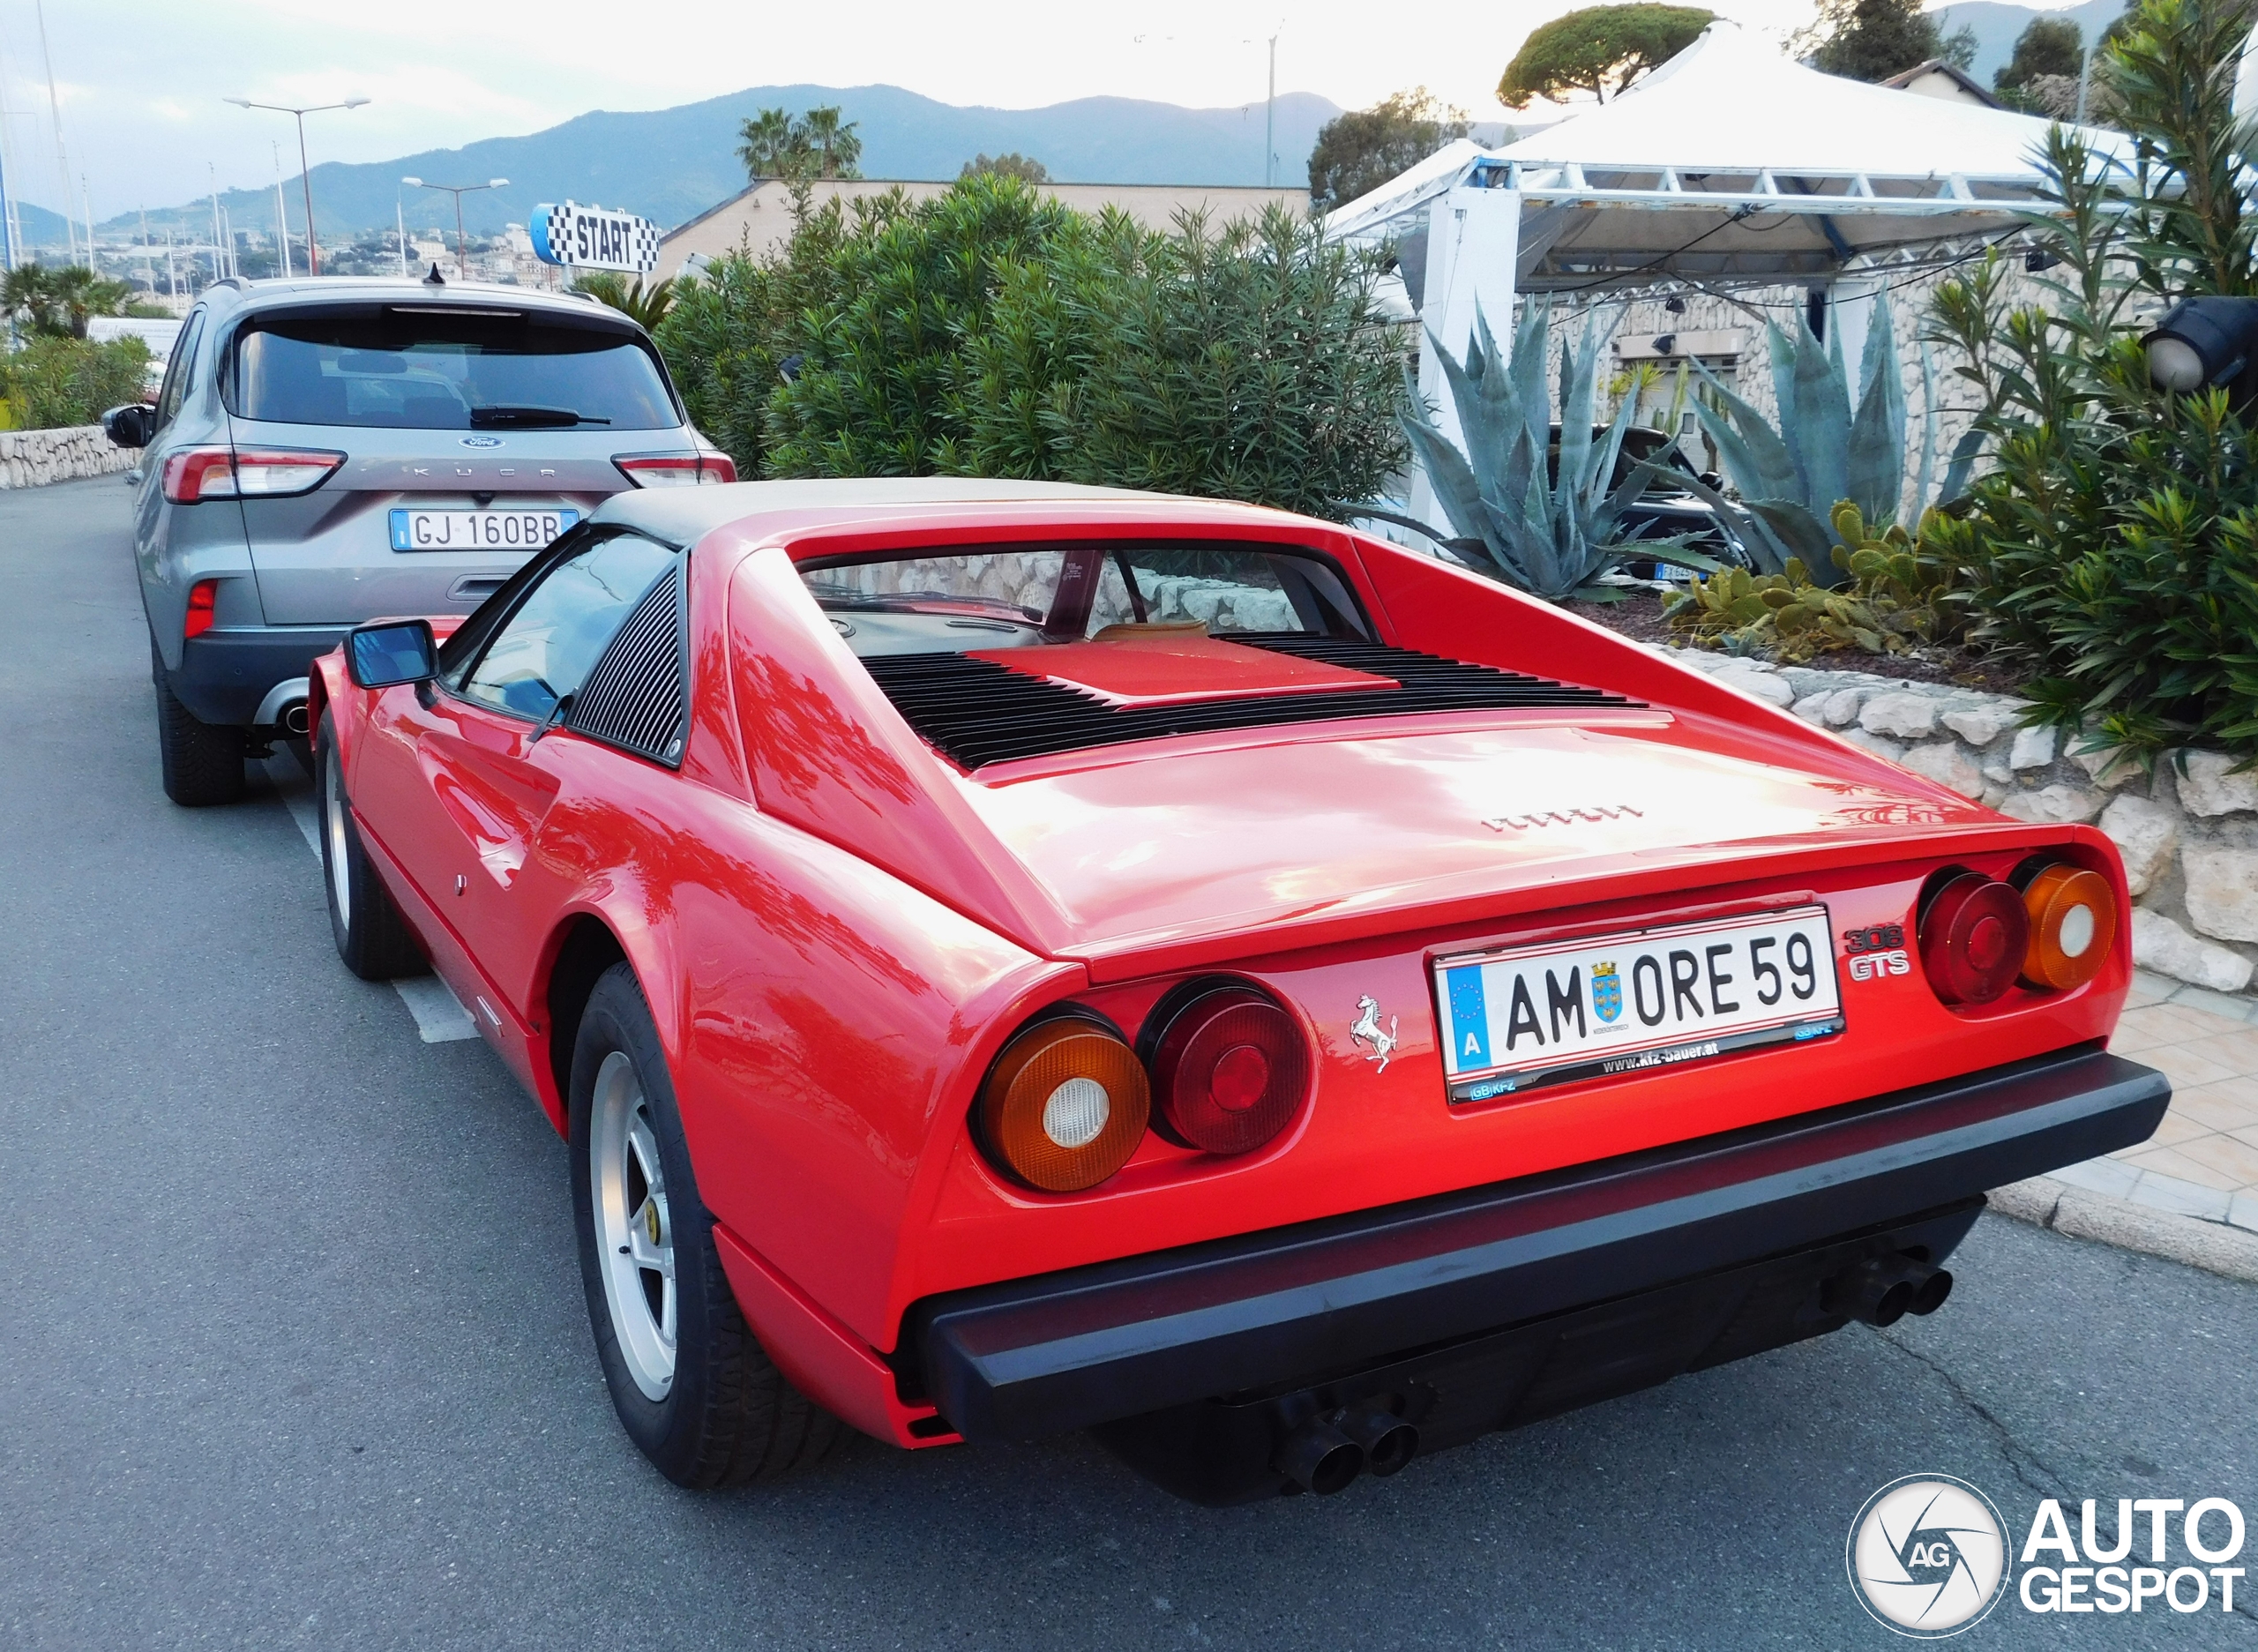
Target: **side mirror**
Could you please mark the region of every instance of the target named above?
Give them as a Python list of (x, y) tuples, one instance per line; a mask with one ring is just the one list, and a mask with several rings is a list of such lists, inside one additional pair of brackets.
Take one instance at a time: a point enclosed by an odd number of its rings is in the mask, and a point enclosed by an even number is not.
[(1724, 484), (1723, 480), (1720, 475), (1713, 471), (1706, 471), (1700, 474), (1699, 479), (1702, 484), (1714, 491), (1721, 491)]
[(143, 403), (131, 403), (110, 409), (101, 415), (101, 422), (110, 441), (120, 447), (138, 449), (147, 446), (153, 437), (153, 409)]
[(346, 653), (349, 676), (357, 687), (377, 689), (404, 684), (427, 682), (437, 676), (436, 646), (430, 622), (422, 619), (378, 622), (355, 628), (347, 639)]

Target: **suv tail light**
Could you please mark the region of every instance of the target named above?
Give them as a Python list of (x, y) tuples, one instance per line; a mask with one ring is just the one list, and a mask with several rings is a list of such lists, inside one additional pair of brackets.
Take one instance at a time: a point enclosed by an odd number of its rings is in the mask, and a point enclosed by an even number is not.
[(2098, 972), (2113, 946), (2118, 918), (2114, 893), (2108, 881), (2097, 873), (2063, 862), (2043, 865), (2024, 885), (2022, 898), (2030, 932), (2020, 974), (2028, 985), (2062, 991), (2083, 984)]
[(684, 486), (732, 482), (737, 480), (733, 460), (720, 452), (692, 452), (614, 456), (614, 465), (639, 488)]
[(1301, 1032), (1283, 1009), (1252, 989), (1228, 985), (1205, 993), (1182, 1006), (1170, 1019), (1153, 1050), (1153, 1080), (1163, 1119), (1170, 1131), (1191, 1145), (1215, 1154), (1242, 1154), (1264, 1146), (1286, 1127), (1298, 1110), (1308, 1085), (1309, 1057)]
[(215, 620), (217, 579), (206, 579), (196, 581), (191, 587), (186, 606), (183, 630), (184, 639), (194, 639), (213, 629)]
[(185, 449), (167, 458), (161, 484), (165, 498), (178, 505), (224, 497), (277, 497), (304, 494), (319, 486), (343, 463), (346, 454), (332, 451), (258, 448), (234, 449), (220, 446)]
[(1145, 1134), (1149, 1115), (1149, 1088), (1145, 1069), (1130, 1046), (1107, 1027), (1078, 1018), (1044, 1020), (1018, 1035), (999, 1056), (982, 1089), (977, 1110), (980, 1135), (991, 1155), (1016, 1178), (1043, 1192), (1081, 1192), (1110, 1177), (1125, 1163)]
[(1946, 874), (1933, 887), (1917, 923), (1918, 948), (1928, 983), (1945, 1004), (1985, 1005), (2005, 994), (2022, 968), (2030, 941), (2030, 923), (2022, 897), (2008, 883), (1964, 870)]

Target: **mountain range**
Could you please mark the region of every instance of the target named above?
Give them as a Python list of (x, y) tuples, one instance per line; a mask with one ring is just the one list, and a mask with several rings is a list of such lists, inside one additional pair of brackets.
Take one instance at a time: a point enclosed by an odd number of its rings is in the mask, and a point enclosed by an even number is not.
[[(1016, 153), (1039, 160), (1059, 182), (1258, 185), (1263, 183), (1265, 104), (1203, 109), (1122, 98), (1088, 98), (1028, 110), (952, 106), (895, 86), (765, 86), (674, 108), (634, 112), (593, 111), (531, 135), (492, 138), (376, 163), (316, 165), (311, 176), (319, 232), (325, 241), (393, 226), (397, 201), (412, 231), (437, 226), (453, 233), (453, 205), (447, 196), (402, 186), (403, 176), (452, 184), (506, 176), (508, 186), (464, 195), (463, 219), (472, 233), (496, 234), (508, 222), (526, 223), (537, 203), (567, 199), (633, 211), (671, 228), (745, 188), (746, 173), (736, 156), (740, 123), (766, 108), (840, 107), (864, 142), (860, 169), (872, 179), (951, 179), (976, 155)], [(1306, 161), (1322, 124), (1342, 111), (1322, 96), (1282, 93), (1275, 104), (1275, 180), (1285, 186), (1306, 183)], [(277, 191), (271, 184), (220, 193), (234, 228), (273, 231)], [(209, 198), (146, 215), (152, 233), (210, 238)], [(99, 226), (104, 242), (138, 237), (139, 215), (124, 213)], [(303, 233), (300, 185), (294, 174), (283, 184), (294, 236)], [(61, 219), (43, 213), (53, 231), (30, 239), (62, 243)]]
[[(533, 134), (491, 138), (373, 163), (321, 163), (311, 175), (321, 235), (328, 241), (393, 227), (397, 205), (412, 230), (452, 229), (453, 206), (448, 196), (402, 186), (407, 175), (452, 184), (506, 176), (510, 184), (463, 196), (466, 226), (482, 235), (528, 220), (536, 203), (568, 198), (634, 211), (671, 228), (744, 188), (745, 176), (735, 155), (739, 123), (764, 108), (838, 105), (864, 141), (861, 169), (871, 178), (947, 179), (978, 153), (1018, 153), (1041, 161), (1059, 182), (1248, 185), (1263, 183), (1264, 104), (1202, 109), (1123, 98), (1089, 98), (1025, 110), (949, 105), (897, 86), (766, 86), (668, 109), (629, 112), (592, 111)], [(1986, 86), (2032, 18), (2045, 14), (2077, 21), (2090, 41), (2122, 8), (2123, 0), (2092, 0), (2051, 13), (2000, 0), (1963, 0), (1935, 12), (1947, 34), (1969, 25), (1978, 40), (1972, 71)], [(1319, 129), (1342, 110), (1325, 97), (1297, 92), (1276, 99), (1274, 179), (1282, 185), (1301, 184)], [(221, 192), (235, 228), (273, 232), (277, 191), (271, 184)], [(153, 238), (168, 230), (191, 243), (210, 237), (209, 199), (146, 213)], [(26, 201), (19, 208), (27, 243), (58, 249), (65, 239), (60, 215)], [(105, 243), (138, 238), (141, 217), (123, 213), (99, 226)], [(294, 235), (303, 235), (300, 187), (294, 175), (284, 186)]]

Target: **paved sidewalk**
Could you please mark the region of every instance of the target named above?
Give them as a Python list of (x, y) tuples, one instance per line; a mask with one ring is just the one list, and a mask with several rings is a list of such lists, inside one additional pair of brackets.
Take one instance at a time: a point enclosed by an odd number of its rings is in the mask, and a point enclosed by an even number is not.
[(2004, 1215), (2258, 1282), (2258, 1001), (2232, 998), (2138, 970), (2111, 1050), (2167, 1073), (2175, 1088), (2171, 1108), (2150, 1140), (2111, 1155), (2074, 1165), (1992, 1193), (1991, 1204)]

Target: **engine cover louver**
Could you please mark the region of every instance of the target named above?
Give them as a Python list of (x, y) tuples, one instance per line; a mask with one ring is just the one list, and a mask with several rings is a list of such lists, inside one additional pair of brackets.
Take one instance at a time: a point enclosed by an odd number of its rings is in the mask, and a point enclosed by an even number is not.
[(680, 572), (662, 574), (643, 596), (590, 672), (566, 720), (575, 731), (663, 763), (673, 764), (681, 758), (685, 717), (683, 618)]
[(1390, 680), (1397, 686), (1311, 694), (1251, 696), (1134, 708), (1118, 708), (1091, 693), (953, 652), (870, 656), (861, 662), (921, 737), (966, 770), (1000, 761), (1171, 736), (1331, 720), (1486, 709), (1628, 707), (1639, 704), (1619, 695), (1385, 645), (1294, 635), (1233, 635), (1229, 641), (1338, 666)]

